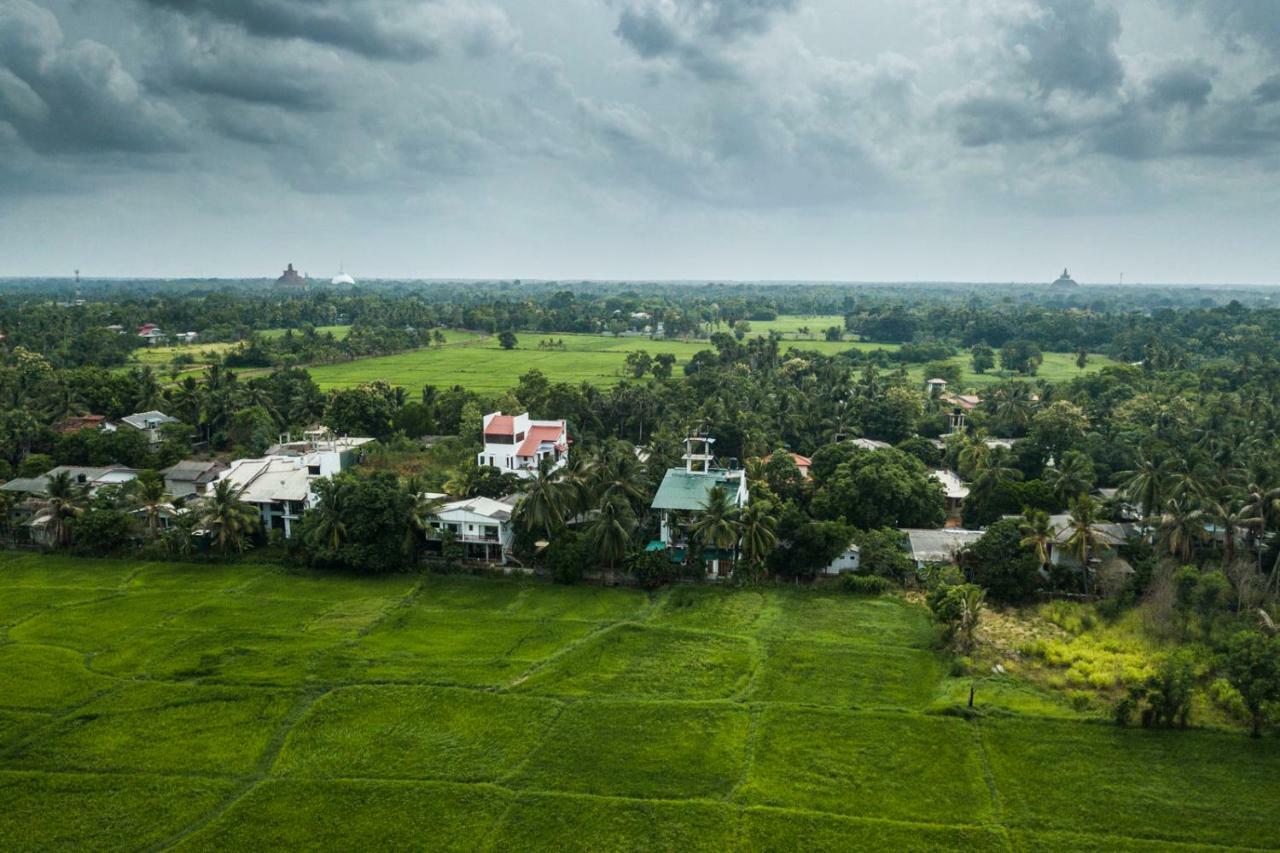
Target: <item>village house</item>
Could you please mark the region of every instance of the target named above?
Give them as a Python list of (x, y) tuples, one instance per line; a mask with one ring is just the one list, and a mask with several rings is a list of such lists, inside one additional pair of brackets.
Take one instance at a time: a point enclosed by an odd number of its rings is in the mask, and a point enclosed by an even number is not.
[[(741, 509), (750, 500), (745, 471), (712, 467), (714, 457), (710, 449), (715, 440), (702, 434), (685, 438), (684, 467), (668, 469), (651, 505), (660, 515), (659, 539), (649, 544), (648, 550), (667, 550), (673, 560), (684, 562), (691, 544), (689, 530), (706, 505), (709, 493), (718, 486), (727, 491), (734, 506)], [(720, 571), (721, 560), (730, 555), (710, 549), (701, 555), (708, 561), (708, 577), (723, 577)]]
[(957, 527), (950, 527), (939, 529), (904, 529), (900, 532), (907, 534), (909, 555), (919, 571), (931, 565), (954, 563), (962, 550), (976, 542), (984, 535), (983, 531), (962, 529)]
[(221, 473), (227, 469), (227, 465), (219, 461), (183, 460), (161, 471), (168, 493), (175, 498), (205, 495), (210, 484), (216, 481)]
[[(788, 452), (797, 468), (804, 479), (810, 479), (810, 469), (812, 464), (811, 459), (800, 454), (792, 452)], [(762, 461), (767, 465), (773, 459), (773, 454), (771, 453), (764, 457)]]
[(142, 340), (149, 346), (157, 346), (163, 344), (167, 337), (157, 325), (152, 323), (145, 323), (138, 328), (137, 335)]
[(426, 537), (431, 546), (442, 548), (446, 531), (451, 534), (454, 541), (463, 547), (465, 559), (506, 564), (510, 559), (511, 550), (515, 537), (515, 528), (512, 517), (520, 495), (511, 495), (498, 499), (479, 497), (442, 504), (431, 516)]
[(947, 527), (957, 527), (961, 524), (964, 501), (970, 495), (970, 490), (955, 472), (945, 469), (931, 470), (931, 477), (942, 486), (945, 502), (947, 518)]
[(64, 472), (70, 475), (73, 483), (85, 489), (91, 496), (104, 486), (118, 486), (123, 485), (137, 478), (138, 472), (134, 469), (118, 465), (96, 467), (82, 466), (58, 466), (37, 477), (13, 479), (1, 486), (0, 490), (39, 497), (47, 497), (49, 481)]
[(321, 477), (331, 477), (363, 459), (362, 448), (375, 440), (367, 437), (336, 437), (324, 426), (307, 431), (302, 439), (293, 442), (288, 435), (271, 448), (268, 456), (235, 460), (219, 474), (217, 480), (229, 480), (241, 500), (257, 506), (265, 530), (280, 530), (285, 539), (292, 538), (294, 525), (299, 521), (303, 512), (316, 502), (312, 484)]
[[(162, 427), (167, 424), (175, 424), (180, 423), (179, 419), (167, 415), (160, 411), (153, 410), (145, 412), (132, 414), (121, 419), (120, 425), (139, 430), (146, 434), (151, 444), (159, 443), (163, 438)], [(108, 425), (103, 428), (115, 429), (115, 425)]]
[(569, 441), (566, 420), (531, 420), (527, 412), (519, 415), (505, 415), (499, 411), (483, 416), (483, 449), (477, 458), (477, 465), (497, 468), (505, 473), (511, 473), (523, 478), (531, 478), (536, 475), (543, 460), (548, 460), (552, 471), (567, 465)]

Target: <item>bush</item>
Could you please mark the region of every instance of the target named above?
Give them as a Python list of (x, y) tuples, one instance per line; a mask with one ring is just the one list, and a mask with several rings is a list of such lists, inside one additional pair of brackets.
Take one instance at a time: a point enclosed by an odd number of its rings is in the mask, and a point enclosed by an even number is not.
[(566, 530), (554, 538), (546, 549), (546, 566), (553, 580), (563, 584), (572, 584), (581, 581), (587, 570), (589, 558), (581, 536)]
[(677, 579), (680, 573), (680, 567), (671, 561), (665, 551), (637, 551), (629, 557), (626, 564), (627, 569), (634, 578), (637, 585), (644, 589), (656, 589)]
[(841, 587), (846, 592), (857, 595), (879, 596), (889, 591), (893, 585), (887, 578), (871, 575), (845, 574), (841, 579)]

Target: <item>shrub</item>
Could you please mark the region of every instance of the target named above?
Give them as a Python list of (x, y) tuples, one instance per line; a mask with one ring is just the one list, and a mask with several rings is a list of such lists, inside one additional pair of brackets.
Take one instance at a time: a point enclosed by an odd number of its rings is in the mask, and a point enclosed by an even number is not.
[(841, 586), (843, 590), (851, 594), (875, 596), (881, 595), (889, 591), (892, 585), (888, 579), (879, 576), (867, 575), (845, 574), (841, 579)]
[(632, 554), (627, 561), (627, 569), (642, 589), (656, 589), (679, 578), (680, 567), (671, 561), (665, 551), (640, 551)]

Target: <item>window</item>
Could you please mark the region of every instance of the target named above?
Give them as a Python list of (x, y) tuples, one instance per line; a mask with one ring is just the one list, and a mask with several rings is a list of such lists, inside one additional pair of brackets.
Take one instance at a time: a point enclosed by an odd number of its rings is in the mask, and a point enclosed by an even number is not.
[(308, 476), (320, 476), (321, 472), (321, 466), (318, 464), (310, 464), (307, 466)]

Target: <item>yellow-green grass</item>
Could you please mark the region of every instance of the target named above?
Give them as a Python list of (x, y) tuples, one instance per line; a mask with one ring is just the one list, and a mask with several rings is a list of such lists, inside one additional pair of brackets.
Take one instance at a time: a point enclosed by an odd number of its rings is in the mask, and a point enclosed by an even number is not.
[[(1106, 367), (1119, 366), (1117, 362), (1104, 355), (1092, 353), (1088, 355), (1086, 366), (1082, 369), (1077, 366), (1075, 353), (1057, 353), (1049, 352), (1044, 354), (1043, 362), (1038, 369), (1035, 379), (1058, 383), (1065, 382), (1100, 371)], [(1026, 380), (1030, 378), (996, 369), (980, 374), (973, 372), (971, 356), (963, 353), (946, 361), (960, 368), (962, 375), (960, 387), (980, 389), (1012, 379)], [(922, 384), (927, 379), (924, 365), (918, 364), (909, 366), (908, 373), (916, 381)]]
[[(345, 388), (380, 379), (414, 389), (428, 384), (446, 387), (459, 384), (472, 390), (494, 392), (515, 386), (521, 374), (537, 368), (551, 381), (612, 386), (627, 377), (626, 360), (628, 354), (642, 350), (654, 356), (664, 352), (676, 356), (675, 375), (680, 377), (682, 368), (697, 352), (713, 348), (708, 341), (520, 332), (515, 349), (503, 350), (495, 337), (473, 335), (452, 339), (447, 346), (309, 367), (312, 377), (324, 389)], [(1060, 382), (1098, 370), (1114, 362), (1100, 355), (1092, 355), (1084, 371), (1075, 367), (1075, 354), (1048, 353), (1040, 370), (1040, 377)], [(792, 350), (817, 352), (828, 356), (851, 350), (898, 350), (898, 345), (852, 341), (786, 340), (780, 346), (784, 353)], [(969, 355), (960, 355), (950, 360), (962, 370), (961, 387), (984, 387), (1008, 378), (997, 371), (981, 375), (972, 373)], [(922, 364), (909, 366), (911, 376), (923, 386), (924, 370)], [(563, 341), (564, 348), (539, 348), (540, 340)]]
[[(345, 339), (349, 334), (352, 327), (349, 323), (344, 325), (324, 325), (315, 327), (316, 333), (322, 335), (331, 335), (338, 340)], [(282, 337), (290, 330), (283, 328), (274, 328), (258, 332), (263, 338), (277, 338)], [(301, 334), (301, 330), (294, 329), (294, 334)]]
[(0, 554), (0, 850), (94, 849), (823, 850), (1188, 850), (1198, 843), (1272, 848), (1280, 834), (1280, 740), (1226, 732), (1122, 730), (1085, 719), (1012, 680), (978, 680), (978, 717), (959, 716), (970, 681), (947, 677), (924, 609), (897, 598), (868, 598), (786, 587), (743, 590), (683, 587), (658, 593), (452, 576), (351, 577), (251, 564), (191, 565)]

